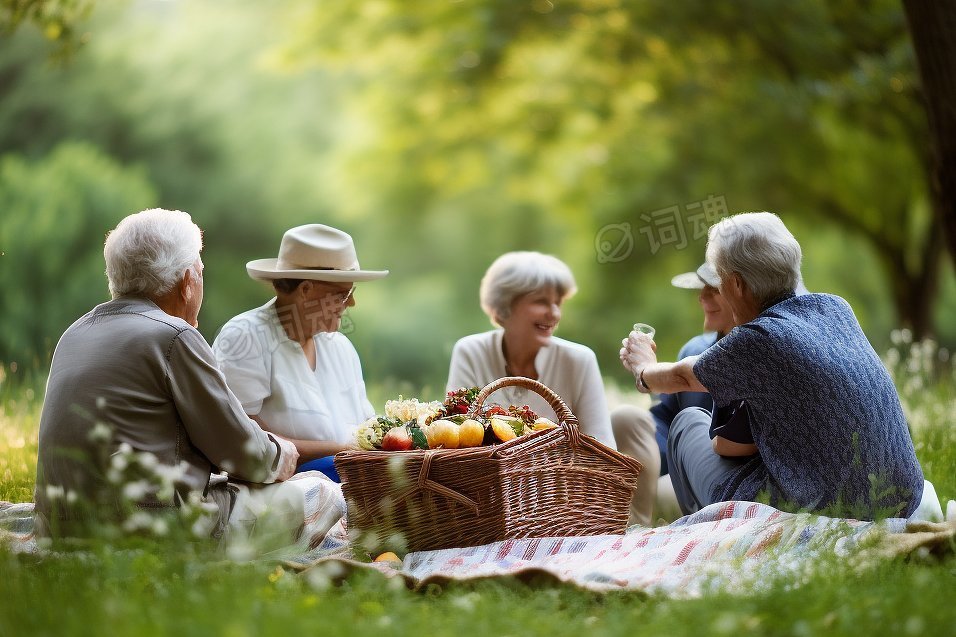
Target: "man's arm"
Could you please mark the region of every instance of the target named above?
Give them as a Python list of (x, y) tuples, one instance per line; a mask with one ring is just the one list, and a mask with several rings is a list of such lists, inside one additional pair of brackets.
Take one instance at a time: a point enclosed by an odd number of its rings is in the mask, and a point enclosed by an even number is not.
[[(707, 388), (703, 386), (694, 374), (693, 367), (699, 356), (692, 356), (675, 363), (664, 363), (654, 362), (634, 370), (638, 389), (645, 392), (664, 393), (673, 393), (689, 391), (698, 392), (708, 392)], [(640, 384), (643, 377), (645, 387)]]
[(650, 337), (645, 334), (632, 331), (627, 338), (623, 340), (620, 352), (620, 359), (624, 367), (634, 374), (636, 388), (643, 393), (674, 393), (686, 391), (709, 392), (696, 377), (693, 368), (699, 356), (690, 356), (676, 363), (658, 363), (656, 356), (656, 345)]
[(754, 455), (758, 453), (757, 445), (753, 444), (738, 443), (716, 435), (712, 440), (712, 445), (714, 452), (723, 457), (740, 457)]
[(235, 477), (253, 482), (269, 482), (285, 479), (294, 471), (297, 453), (292, 444), (264, 431), (246, 415), (238, 399), (229, 389), (209, 346), (197, 331), (189, 330), (181, 333), (170, 349), (168, 356), (168, 381), (172, 396), (191, 443), (203, 453), (213, 465), (227, 471)]

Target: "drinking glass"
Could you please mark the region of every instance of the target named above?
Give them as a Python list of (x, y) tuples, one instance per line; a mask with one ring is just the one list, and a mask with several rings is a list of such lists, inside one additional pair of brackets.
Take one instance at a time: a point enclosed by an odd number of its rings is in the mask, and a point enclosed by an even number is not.
[(647, 335), (653, 340), (656, 331), (654, 327), (648, 324), (644, 323), (635, 323), (633, 326), (633, 330)]

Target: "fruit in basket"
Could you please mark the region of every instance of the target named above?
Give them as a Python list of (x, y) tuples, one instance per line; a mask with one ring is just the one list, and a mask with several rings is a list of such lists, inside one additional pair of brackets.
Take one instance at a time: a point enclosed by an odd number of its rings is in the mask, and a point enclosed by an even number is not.
[(499, 417), (493, 417), (490, 421), (491, 429), (497, 439), (503, 442), (506, 442), (517, 437), (517, 434), (512, 424)]
[(403, 451), (410, 450), (413, 446), (413, 442), (410, 434), (407, 428), (403, 426), (399, 426), (388, 430), (382, 439), (381, 448), (386, 451)]
[(558, 425), (552, 421), (547, 418), (539, 417), (535, 421), (531, 428), (535, 431), (539, 431), (547, 429), (552, 429), (557, 427)]
[(374, 562), (387, 562), (391, 564), (396, 568), (400, 568), (402, 564), (402, 560), (394, 552), (385, 552), (377, 556), (374, 560)]
[(429, 448), (457, 449), (460, 444), (459, 425), (451, 421), (442, 419), (434, 421), (425, 429), (425, 434), (428, 441)]
[(465, 419), (459, 427), (459, 446), (462, 448), (481, 446), (484, 438), (485, 432), (484, 426), (479, 422), (473, 419)]
[(517, 437), (529, 432), (529, 429), (526, 424), (522, 419), (509, 415), (495, 417), (511, 426)]

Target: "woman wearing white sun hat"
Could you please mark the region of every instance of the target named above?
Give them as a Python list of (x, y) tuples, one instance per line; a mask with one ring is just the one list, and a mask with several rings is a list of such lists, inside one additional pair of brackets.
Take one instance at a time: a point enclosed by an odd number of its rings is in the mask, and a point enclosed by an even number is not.
[(217, 361), (234, 393), (238, 396), (247, 414), (259, 423), (263, 429), (293, 440), (300, 454), (300, 470), (318, 469), (337, 480), (330, 456), (353, 446), (356, 426), (375, 414), (367, 396), (359, 358), (350, 340), (338, 330), (345, 310), (355, 305), (355, 283), (384, 278), (389, 271), (361, 270), (351, 235), (323, 224), (310, 224), (289, 229), (281, 239), (278, 257), (254, 260), (245, 266), (250, 277), (271, 283), (276, 296), (263, 306), (238, 315), (224, 325), (213, 345)]

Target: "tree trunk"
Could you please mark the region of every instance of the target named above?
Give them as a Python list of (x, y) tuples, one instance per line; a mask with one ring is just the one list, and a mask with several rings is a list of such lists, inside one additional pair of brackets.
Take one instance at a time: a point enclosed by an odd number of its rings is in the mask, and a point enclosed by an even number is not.
[(956, 265), (956, 3), (952, 0), (902, 0), (916, 54), (930, 134), (929, 146), (931, 151), (930, 188), (933, 210), (949, 249), (950, 255)]
[(944, 243), (941, 233), (931, 230), (927, 234), (921, 261), (915, 268), (907, 267), (906, 258), (903, 252), (881, 253), (882, 259), (887, 269), (887, 277), (891, 285), (891, 293), (898, 315), (900, 326), (910, 328), (916, 341), (934, 334), (933, 312), (935, 307), (938, 290), (940, 267), (944, 249)]

